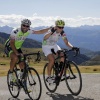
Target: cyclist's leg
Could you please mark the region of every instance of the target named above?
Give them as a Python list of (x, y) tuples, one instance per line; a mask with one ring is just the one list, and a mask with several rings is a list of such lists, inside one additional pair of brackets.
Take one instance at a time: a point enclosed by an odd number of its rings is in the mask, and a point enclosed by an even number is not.
[[(20, 77), (21, 79), (22, 77), (24, 72), (25, 62), (24, 64), (24, 59), (25, 58), (21, 57), (19, 59), (19, 66), (21, 70)], [(22, 50), (21, 49), (21, 48), (17, 50), (19, 52), (17, 53), (23, 54)]]
[(53, 54), (49, 54), (47, 57), (49, 61), (47, 70), (48, 76), (51, 76), (51, 71), (54, 64), (54, 55)]
[(19, 66), (21, 70), (19, 78), (22, 79), (24, 73), (24, 69), (25, 65), (24, 62), (20, 62), (19, 65)]
[(10, 47), (6, 45), (5, 44), (5, 48), (4, 51), (8, 58), (9, 56), (11, 58), (10, 65), (10, 71), (13, 72), (13, 68), (14, 68), (16, 63), (18, 59), (17, 57), (12, 50), (11, 47)]
[(47, 70), (48, 76), (51, 76), (51, 71), (54, 64), (54, 56), (51, 51), (51, 50), (53, 47), (54, 46), (50, 46), (46, 45), (47, 46), (42, 46), (42, 49), (46, 57), (48, 58), (49, 62)]
[(15, 74), (13, 72), (14, 66), (15, 68), (16, 60), (14, 59), (17, 59), (15, 54), (13, 52), (11, 48), (12, 47), (10, 47), (6, 45), (5, 46), (4, 51), (8, 58), (9, 56), (11, 58), (10, 65), (9, 76), (7, 77), (9, 77), (11, 82), (15, 82), (16, 78), (15, 80)]
[(18, 61), (18, 59), (17, 55), (13, 52), (11, 52), (10, 55), (11, 60), (10, 63), (10, 70), (12, 73), (15, 66)]
[(47, 58), (49, 62), (47, 67), (47, 71), (48, 77), (47, 75), (46, 81), (49, 83), (54, 83), (54, 78), (52, 78), (51, 74), (52, 68), (54, 64), (54, 55), (53, 54), (49, 54), (48, 53)]
[(12, 53), (11, 51), (10, 56), (11, 59), (10, 64), (10, 74), (9, 75), (11, 76), (9, 76), (11, 80), (11, 81), (15, 82), (16, 81), (15, 76), (13, 72), (14, 66), (15, 68), (17, 61), (18, 63), (18, 58), (13, 51)]

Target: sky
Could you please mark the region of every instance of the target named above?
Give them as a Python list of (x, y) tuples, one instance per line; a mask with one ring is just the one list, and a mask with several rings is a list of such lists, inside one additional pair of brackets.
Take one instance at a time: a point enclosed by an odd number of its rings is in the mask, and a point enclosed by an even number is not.
[(65, 21), (66, 25), (66, 26), (73, 27), (77, 27), (83, 25), (100, 25), (100, 0), (0, 0), (0, 26), (4, 26), (7, 25), (12, 27), (16, 27), (19, 26), (22, 19), (27, 18), (31, 20), (32, 22), (32, 27), (45, 26), (50, 26), (54, 25), (54, 24), (57, 19), (61, 19)]

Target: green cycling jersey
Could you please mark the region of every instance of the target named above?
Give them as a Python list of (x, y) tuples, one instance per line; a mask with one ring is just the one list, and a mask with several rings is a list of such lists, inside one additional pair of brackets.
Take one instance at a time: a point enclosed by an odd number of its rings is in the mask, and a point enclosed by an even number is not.
[(17, 49), (21, 48), (24, 41), (31, 32), (32, 34), (32, 30), (29, 30), (25, 33), (24, 34), (21, 30), (21, 28), (19, 28), (12, 30), (12, 31), (9, 38), (6, 42), (5, 45), (10, 47), (10, 39), (14, 39), (15, 41), (15, 45), (16, 49)]

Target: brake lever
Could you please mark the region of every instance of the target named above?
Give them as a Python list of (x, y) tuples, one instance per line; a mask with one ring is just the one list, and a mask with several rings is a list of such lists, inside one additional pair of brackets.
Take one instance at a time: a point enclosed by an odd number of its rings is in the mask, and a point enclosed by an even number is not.
[(76, 57), (79, 53), (80, 55), (80, 50), (78, 48), (76, 51), (75, 49), (75, 53), (74, 57)]

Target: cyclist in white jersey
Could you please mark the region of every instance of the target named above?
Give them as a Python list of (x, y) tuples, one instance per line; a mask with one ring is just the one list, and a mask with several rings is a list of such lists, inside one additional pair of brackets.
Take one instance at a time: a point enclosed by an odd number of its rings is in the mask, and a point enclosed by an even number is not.
[[(48, 31), (44, 36), (44, 38), (42, 44), (42, 49), (45, 55), (48, 59), (49, 62), (48, 67), (48, 72), (47, 70), (48, 74), (47, 80), (49, 83), (53, 83), (55, 81), (52, 79), (51, 72), (52, 68), (54, 64), (54, 54), (52, 54), (51, 49), (55, 49), (53, 50), (57, 53), (58, 50), (62, 50), (61, 49), (57, 44), (57, 42), (61, 36), (65, 44), (69, 47), (74, 49), (75, 50), (78, 48), (76, 47), (75, 47), (69, 42), (63, 29), (64, 29), (65, 23), (63, 20), (57, 20), (55, 23), (55, 27), (51, 28), (53, 29), (48, 30)], [(64, 61), (64, 58), (61, 58), (60, 61), (60, 66), (62, 66)]]
[[(42, 34), (48, 31), (48, 29), (51, 29), (49, 28), (48, 28), (40, 30), (37, 31), (33, 30), (30, 29), (31, 21), (28, 19), (23, 19), (21, 22), (21, 27), (13, 30), (12, 31), (8, 40), (6, 41), (5, 46), (5, 52), (7, 55), (8, 56), (11, 58), (10, 67), (10, 72), (12, 73), (16, 63), (17, 63), (19, 59), (18, 58), (19, 55), (23, 55), (22, 54), (21, 48), (23, 43), (26, 38), (30, 33), (35, 34)], [(22, 72), (23, 72), (24, 67), (24, 63), (22, 60), (19, 64), (20, 67)]]

